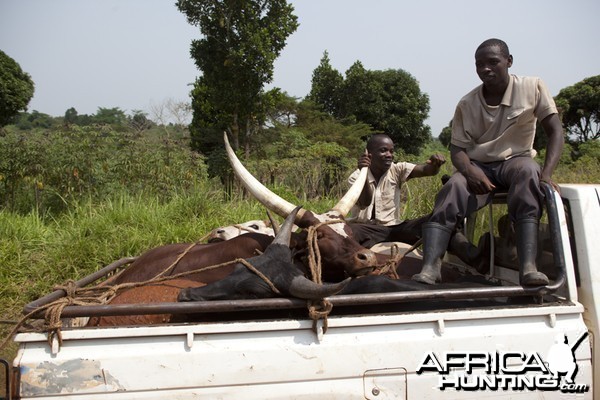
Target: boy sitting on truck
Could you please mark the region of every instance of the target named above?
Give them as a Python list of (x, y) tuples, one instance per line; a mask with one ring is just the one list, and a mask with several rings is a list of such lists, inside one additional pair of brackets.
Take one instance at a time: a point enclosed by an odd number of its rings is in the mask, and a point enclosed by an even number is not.
[[(413, 245), (421, 238), (422, 226), (430, 218), (430, 214), (413, 219), (400, 220), (400, 205), (401, 189), (404, 183), (413, 178), (427, 177), (436, 175), (446, 160), (441, 154), (433, 154), (425, 163), (417, 164), (406, 162), (393, 162), (394, 154), (394, 143), (388, 135), (382, 134), (375, 134), (368, 139), (365, 152), (359, 156), (356, 170), (348, 177), (348, 183), (352, 185), (363, 167), (369, 168), (368, 177), (360, 196), (357, 202), (351, 211), (353, 217), (348, 221), (355, 240), (365, 247), (370, 248), (377, 243), (386, 242), (401, 242)], [(478, 270), (482, 270), (489, 257), (489, 240), (480, 242), (478, 248), (471, 244), (461, 231), (457, 230), (451, 237), (448, 250), (459, 257), (463, 262), (474, 267)]]

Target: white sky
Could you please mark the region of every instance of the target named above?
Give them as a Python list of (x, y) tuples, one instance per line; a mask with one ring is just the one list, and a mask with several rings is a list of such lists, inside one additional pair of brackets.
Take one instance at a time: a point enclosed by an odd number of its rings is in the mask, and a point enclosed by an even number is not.
[[(358, 59), (371, 70), (404, 69), (418, 79), (422, 91), (429, 95), (431, 108), (428, 122), (435, 137), (452, 117), (455, 104), (467, 91), (480, 83), (475, 73), (473, 55), (478, 44), (489, 37), (499, 37), (507, 42), (514, 57), (513, 74), (542, 76), (552, 94), (587, 77), (600, 74), (600, 0), (511, 0), (488, 2), (477, 0), (292, 0), (301, 27), (288, 39), (286, 47), (275, 64), (274, 85), (296, 97), (305, 97), (309, 92), (312, 73), (327, 49), (333, 67), (343, 73)], [(189, 55), (190, 40), (199, 37), (199, 30), (189, 24), (175, 6), (175, 0), (0, 0), (0, 49), (19, 63), (35, 82), (35, 94), (28, 109), (62, 117), (68, 108), (75, 107), (80, 114), (94, 114), (99, 107), (119, 107), (129, 113), (133, 110), (150, 111), (150, 107), (168, 100), (189, 101), (190, 85), (199, 74)]]

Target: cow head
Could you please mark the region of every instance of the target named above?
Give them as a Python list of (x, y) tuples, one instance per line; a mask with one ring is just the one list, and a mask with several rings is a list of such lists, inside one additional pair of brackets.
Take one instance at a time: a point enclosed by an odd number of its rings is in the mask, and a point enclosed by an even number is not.
[[(353, 239), (352, 233), (344, 219), (358, 199), (367, 178), (368, 168), (363, 168), (355, 182), (349, 190), (331, 210), (321, 214), (315, 213), (309, 210), (301, 209), (297, 212), (295, 222), (300, 228), (307, 229), (311, 227), (316, 228), (318, 243), (323, 264), (322, 275), (324, 280), (341, 280), (345, 276), (353, 276), (362, 275), (372, 271), (377, 264), (375, 253), (363, 247)], [(285, 218), (294, 210), (295, 206), (272, 192), (263, 185), (242, 165), (230, 145), (226, 133), (224, 139), (226, 150), (231, 164), (236, 175), (252, 195), (268, 209)]]
[(241, 264), (236, 264), (233, 273), (223, 279), (201, 287), (184, 289), (179, 293), (178, 301), (230, 300), (254, 298), (266, 298), (278, 296), (293, 297), (310, 300), (316, 300), (336, 294), (348, 284), (350, 278), (338, 283), (320, 285), (305, 277), (303, 271), (294, 265), (292, 258), (292, 251), (289, 246), (294, 218), (301, 207), (297, 207), (287, 218), (273, 241), (260, 256), (247, 259), (247, 265)]
[(243, 234), (250, 232), (262, 233), (271, 236), (275, 236), (275, 233), (272, 227), (267, 224), (267, 222), (260, 220), (251, 220), (243, 223), (219, 227), (214, 229), (209, 233), (208, 242), (212, 242), (228, 240)]

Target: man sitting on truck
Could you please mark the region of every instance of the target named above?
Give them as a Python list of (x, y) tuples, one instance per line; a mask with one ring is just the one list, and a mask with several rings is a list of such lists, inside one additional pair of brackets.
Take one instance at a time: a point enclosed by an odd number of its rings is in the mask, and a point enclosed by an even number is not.
[[(431, 218), (423, 226), (423, 266), (421, 272), (413, 276), (413, 280), (433, 285), (441, 280), (441, 261), (451, 236), (458, 224), (462, 223), (465, 217), (489, 203), (495, 190), (508, 191), (508, 213), (515, 227), (521, 286), (540, 286), (549, 284), (547, 276), (537, 270), (536, 263), (539, 219), (542, 213), (543, 194), (540, 188), (540, 182), (546, 182), (558, 190), (558, 186), (550, 179), (559, 160), (564, 141), (563, 132), (554, 101), (542, 80), (536, 77), (523, 77), (509, 74), (508, 69), (513, 65), (513, 57), (504, 41), (497, 39), (487, 39), (475, 51), (476, 72), (483, 83), (464, 96), (457, 105), (452, 123), (451, 150), (451, 159), (456, 171), (438, 193)], [(538, 118), (548, 138), (545, 160), (543, 168), (532, 158), (536, 155), (533, 144)]]
[[(417, 164), (406, 162), (393, 163), (394, 151), (394, 143), (388, 135), (382, 134), (375, 134), (367, 140), (366, 151), (358, 157), (358, 167), (348, 179), (350, 184), (354, 183), (362, 167), (369, 168), (368, 178), (357, 202), (351, 211), (352, 216), (349, 220), (354, 237), (360, 244), (368, 248), (378, 243), (385, 242), (401, 242), (413, 245), (421, 238), (422, 225), (430, 219), (430, 214), (418, 218), (400, 221), (400, 195), (402, 185), (410, 179), (437, 175), (445, 160), (442, 154), (433, 154), (425, 163)], [(479, 270), (487, 259), (489, 252), (485, 247), (490, 244), (481, 242), (479, 248), (472, 245), (462, 232), (458, 231), (452, 237), (449, 250), (463, 261)]]

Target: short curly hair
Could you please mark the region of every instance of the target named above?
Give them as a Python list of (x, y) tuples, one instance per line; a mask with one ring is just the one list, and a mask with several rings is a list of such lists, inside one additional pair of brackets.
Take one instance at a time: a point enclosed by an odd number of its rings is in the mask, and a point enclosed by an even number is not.
[(508, 57), (509, 57), (510, 54), (508, 46), (504, 41), (496, 38), (492, 38), (486, 40), (479, 45), (476, 51), (476, 52), (483, 48), (497, 46), (500, 50), (503, 56)]
[(386, 134), (379, 133), (377, 134), (373, 134), (368, 140), (366, 146), (367, 150), (372, 151), (373, 151), (375, 146), (378, 145), (379, 140), (387, 139), (391, 140), (393, 143), (393, 141), (390, 136)]

